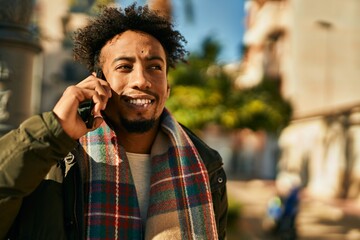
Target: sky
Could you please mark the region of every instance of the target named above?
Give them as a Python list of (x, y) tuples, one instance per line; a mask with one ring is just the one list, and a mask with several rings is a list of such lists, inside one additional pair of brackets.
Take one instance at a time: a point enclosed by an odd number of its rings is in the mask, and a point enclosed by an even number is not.
[[(244, 0), (193, 0), (194, 18), (192, 22), (189, 22), (186, 18), (185, 11), (184, 0), (173, 0), (174, 22), (175, 28), (181, 32), (189, 43), (185, 46), (190, 52), (199, 50), (202, 42), (206, 37), (210, 37), (220, 43), (221, 49), (222, 49), (218, 60), (219, 63), (229, 63), (239, 61), (241, 57), (241, 48), (244, 29)], [(117, 2), (121, 4), (121, 6), (126, 6), (134, 2), (133, 0), (118, 0)], [(138, 4), (141, 5), (145, 3), (145, 0), (137, 0)]]

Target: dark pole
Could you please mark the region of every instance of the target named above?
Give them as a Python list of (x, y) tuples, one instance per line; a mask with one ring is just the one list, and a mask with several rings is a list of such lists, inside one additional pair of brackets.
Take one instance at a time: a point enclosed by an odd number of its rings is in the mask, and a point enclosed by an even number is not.
[(0, 0), (0, 91), (0, 136), (12, 129), (16, 128), (20, 123), (33, 114), (31, 105), (33, 82), (35, 59), (37, 55), (41, 50), (39, 43), (35, 38), (33, 33), (30, 30), (30, 22), (35, 0)]

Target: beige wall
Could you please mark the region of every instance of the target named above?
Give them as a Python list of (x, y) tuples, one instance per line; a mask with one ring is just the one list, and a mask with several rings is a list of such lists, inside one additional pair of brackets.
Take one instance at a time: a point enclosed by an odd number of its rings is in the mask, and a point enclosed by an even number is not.
[[(292, 18), (290, 24), (290, 38), (292, 61), (292, 70), (286, 80), (287, 84), (284, 90), (285, 95), (289, 97), (294, 105), (296, 118), (308, 114), (313, 114), (319, 111), (332, 110), (342, 106), (356, 103), (360, 103), (360, 27), (360, 1), (356, 0), (290, 0), (290, 6)], [(328, 23), (330, 27), (325, 27), (320, 24), (322, 22)]]
[[(295, 120), (291, 123), (289, 127), (282, 132), (280, 142), (283, 153), (281, 161), (281, 169), (287, 171), (293, 165), (300, 167), (295, 170), (300, 173), (305, 169), (308, 173), (308, 188), (309, 192), (320, 197), (337, 197), (346, 196), (360, 199), (359, 175), (357, 170), (360, 163), (358, 156), (359, 120), (352, 121), (353, 116), (358, 115), (359, 110), (354, 107), (360, 104), (360, 0), (289, 0), (289, 13), (290, 19), (288, 31), (290, 50), (287, 54), (289, 63), (284, 80), (284, 94), (293, 102)], [(329, 118), (329, 113), (336, 113), (347, 108), (353, 111), (349, 119), (347, 114), (333, 115)], [(311, 115), (315, 118), (305, 118)], [(305, 167), (304, 161), (308, 161)]]

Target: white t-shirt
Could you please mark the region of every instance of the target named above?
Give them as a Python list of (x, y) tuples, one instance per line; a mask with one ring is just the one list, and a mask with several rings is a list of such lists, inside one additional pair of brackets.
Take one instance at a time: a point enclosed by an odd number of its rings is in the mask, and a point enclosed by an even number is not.
[(130, 167), (136, 189), (140, 210), (140, 214), (142, 219), (144, 223), (146, 222), (147, 212), (149, 203), (150, 187), (151, 167), (150, 154), (142, 154), (132, 153), (126, 152), (129, 161)]

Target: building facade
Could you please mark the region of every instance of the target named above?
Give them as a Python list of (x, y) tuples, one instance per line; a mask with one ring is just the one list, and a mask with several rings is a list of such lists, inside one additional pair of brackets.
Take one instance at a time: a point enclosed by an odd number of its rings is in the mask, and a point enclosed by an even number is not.
[(238, 87), (250, 87), (259, 83), (264, 76), (274, 76), (279, 78), (281, 82), (281, 89), (283, 96), (291, 102), (294, 111), (291, 123), (281, 133), (278, 141), (281, 151), (278, 167), (278, 171), (290, 173), (299, 177), (310, 194), (319, 197), (329, 198), (346, 197), (360, 200), (360, 126), (360, 97), (358, 93), (360, 89), (360, 29), (359, 20), (360, 1), (354, 0), (343, 1), (337, 0), (250, 0), (246, 2), (247, 12), (246, 30), (244, 40), (246, 52), (240, 73), (236, 80)]

